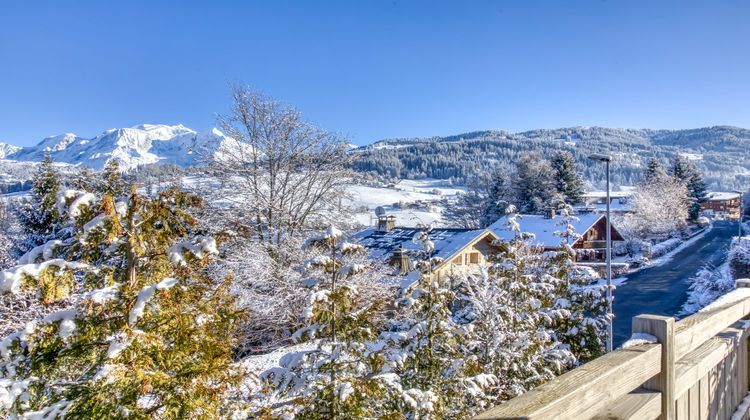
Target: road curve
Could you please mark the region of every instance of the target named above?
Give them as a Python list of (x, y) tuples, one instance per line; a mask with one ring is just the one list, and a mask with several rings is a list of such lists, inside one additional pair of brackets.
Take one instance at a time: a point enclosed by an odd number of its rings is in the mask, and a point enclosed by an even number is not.
[(736, 224), (728, 222), (716, 222), (712, 229), (694, 243), (686, 247), (674, 255), (671, 260), (663, 265), (645, 269), (626, 276), (627, 282), (616, 288), (613, 310), (615, 315), (614, 328), (614, 347), (618, 347), (631, 336), (631, 318), (641, 314), (648, 314), (672, 316), (676, 315), (686, 300), (689, 281), (705, 264), (716, 266), (723, 264), (732, 236), (736, 234)]

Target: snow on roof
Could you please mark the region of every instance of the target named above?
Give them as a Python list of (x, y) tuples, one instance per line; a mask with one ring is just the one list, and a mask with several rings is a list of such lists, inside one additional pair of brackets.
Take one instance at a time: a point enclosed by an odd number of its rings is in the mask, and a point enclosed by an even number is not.
[(708, 192), (707, 197), (708, 201), (723, 201), (735, 199), (739, 198), (739, 194), (732, 192)]
[[(520, 226), (521, 232), (531, 233), (535, 236), (531, 243), (551, 248), (559, 247), (561, 242), (562, 238), (556, 235), (555, 232), (563, 231), (563, 217), (558, 215), (552, 218), (540, 215), (519, 215), (516, 220)], [(583, 214), (574, 216), (578, 219), (571, 222), (577, 233), (582, 234), (591, 228), (598, 220), (604, 216), (600, 214)], [(515, 232), (509, 231), (506, 226), (508, 216), (504, 216), (487, 228), (503, 240), (511, 240), (515, 238)]]
[[(380, 231), (376, 228), (372, 227), (357, 232), (354, 237), (359, 243), (369, 250), (371, 257), (379, 259), (386, 259), (392, 256), (394, 251), (402, 247), (408, 251), (413, 251), (421, 248), (421, 244), (414, 241), (414, 236), (422, 231), (418, 228), (412, 228), (400, 227), (394, 228), (388, 232)], [(486, 230), (453, 229), (449, 228), (436, 228), (430, 231), (429, 235), (435, 246), (432, 256), (444, 259), (448, 259), (480, 235), (484, 234)]]
[[(610, 198), (627, 198), (633, 195), (634, 191), (628, 187), (623, 187), (624, 191), (610, 191)], [(583, 197), (588, 198), (606, 198), (606, 191), (591, 191), (583, 193)]]
[[(626, 212), (633, 211), (632, 202), (623, 202), (617, 199), (610, 202), (610, 211), (615, 212)], [(593, 204), (581, 205), (573, 206), (575, 210), (581, 211), (589, 209), (597, 212), (602, 213), (606, 211), (606, 204), (602, 203), (595, 203)]]

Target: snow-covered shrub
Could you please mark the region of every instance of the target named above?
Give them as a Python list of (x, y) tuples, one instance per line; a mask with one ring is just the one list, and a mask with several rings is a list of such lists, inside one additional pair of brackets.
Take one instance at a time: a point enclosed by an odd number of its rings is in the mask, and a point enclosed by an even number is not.
[(750, 237), (742, 237), (740, 238), (734, 238), (731, 244), (728, 259), (732, 277), (735, 279), (746, 278), (750, 278)]
[[(19, 272), (34, 279), (44, 272), (54, 277), (62, 273), (34, 268), (49, 263), (75, 270), (81, 290), (73, 305), (30, 322), (0, 341), (0, 393), (8, 395), (2, 408), (11, 416), (53, 418), (57, 416), (114, 418), (123, 417), (217, 417), (229, 407), (228, 393), (238, 377), (230, 366), (235, 343), (234, 326), (239, 316), (227, 280), (217, 284), (202, 271), (213, 251), (210, 247), (182, 250), (185, 264), (173, 264), (167, 251), (176, 242), (187, 240), (195, 221), (185, 212), (186, 208), (200, 204), (200, 200), (178, 191), (167, 191), (153, 201), (140, 196), (133, 190), (125, 206), (116, 206), (109, 196), (86, 198), (90, 212), (78, 212), (77, 199), (63, 201), (58, 213), (69, 215), (75, 227), (75, 240), (59, 245), (65, 249), (50, 251), (75, 260), (47, 259), (52, 254), (41, 250), (26, 258), (31, 263), (3, 272), (6, 280), (9, 272), (16, 278)], [(107, 219), (86, 231), (84, 227), (97, 218)], [(9, 287), (5, 293), (17, 293), (23, 290)], [(28, 279), (21, 278), (22, 286), (28, 286)]]
[(660, 242), (650, 247), (650, 251), (649, 255), (651, 259), (660, 257), (677, 248), (684, 242), (681, 238), (672, 238), (665, 241)]
[(261, 378), (271, 391), (273, 398), (284, 401), (262, 409), (260, 413), (275, 416), (285, 414), (296, 414), (304, 418), (374, 418), (383, 412), (379, 400), (394, 390), (387, 376), (377, 375), (385, 361), (374, 352), (369, 352), (367, 343), (377, 336), (373, 313), (381, 301), (361, 301), (355, 279), (363, 273), (373, 275), (367, 265), (351, 261), (364, 251), (363, 246), (346, 241), (343, 232), (331, 225), (325, 232), (308, 240), (305, 249), (318, 252), (308, 260), (305, 274), (311, 287), (304, 315), (306, 326), (294, 333), (294, 340), (318, 339), (316, 347), (311, 350), (292, 352), (282, 357), (278, 366), (262, 373)]
[(688, 315), (696, 312), (714, 301), (719, 297), (734, 289), (735, 286), (728, 265), (725, 264), (717, 268), (710, 266), (705, 266), (691, 279), (691, 283), (689, 287), (687, 301), (682, 305), (681, 312), (682, 315)]
[[(572, 262), (571, 248), (563, 252), (543, 252), (538, 248), (527, 246), (511, 214), (508, 228), (516, 233), (516, 240), (503, 243), (492, 265), (478, 275), (464, 277), (459, 295), (460, 309), (453, 315), (461, 322), (473, 327), (472, 350), (484, 372), (493, 374), (498, 379), (487, 392), (492, 402), (497, 403), (522, 393), (550, 379), (573, 365), (579, 360), (588, 360), (602, 353), (606, 327), (606, 309), (605, 288), (596, 283), (598, 276), (589, 268), (575, 266)], [(574, 242), (577, 236), (567, 218), (573, 218), (562, 208), (563, 222), (559, 233), (564, 245)]]

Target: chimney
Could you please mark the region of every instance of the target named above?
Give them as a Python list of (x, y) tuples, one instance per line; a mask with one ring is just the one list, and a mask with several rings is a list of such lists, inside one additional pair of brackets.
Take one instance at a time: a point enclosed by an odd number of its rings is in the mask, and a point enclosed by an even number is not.
[(395, 216), (389, 215), (391, 216), (384, 216), (378, 216), (378, 225), (377, 230), (380, 232), (389, 232), (395, 228)]
[(407, 251), (402, 246), (394, 252), (395, 261), (399, 268), (401, 274), (406, 274), (411, 271), (411, 266), (409, 256)]

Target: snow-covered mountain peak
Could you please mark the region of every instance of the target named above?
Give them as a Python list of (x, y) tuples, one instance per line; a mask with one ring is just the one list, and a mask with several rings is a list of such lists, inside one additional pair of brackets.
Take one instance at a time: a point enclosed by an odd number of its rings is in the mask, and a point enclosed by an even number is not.
[(4, 157), (6, 156), (15, 153), (21, 149), (20, 147), (9, 144), (8, 143), (0, 142), (0, 159), (6, 158)]
[(75, 142), (79, 138), (73, 133), (64, 133), (64, 134), (48, 137), (42, 140), (36, 147), (42, 147), (45, 152), (61, 151), (68, 147), (71, 143)]
[[(170, 163), (182, 166), (200, 165), (206, 154), (213, 154), (227, 138), (220, 130), (214, 129), (199, 133), (183, 125), (142, 124), (131, 127), (109, 129), (90, 139), (82, 138), (70, 133), (47, 138), (35, 146), (4, 154), (9, 159), (31, 161), (40, 161), (46, 152), (50, 152), (54, 161), (96, 168), (102, 168), (109, 159), (116, 159), (122, 168), (126, 170), (145, 164), (160, 163)], [(200, 161), (197, 157), (196, 150), (201, 150)]]

